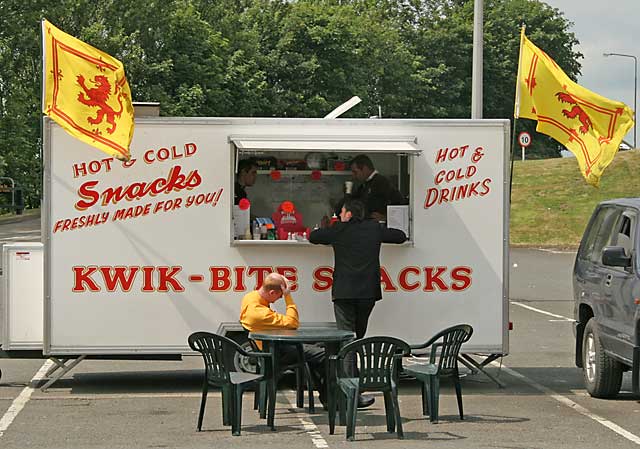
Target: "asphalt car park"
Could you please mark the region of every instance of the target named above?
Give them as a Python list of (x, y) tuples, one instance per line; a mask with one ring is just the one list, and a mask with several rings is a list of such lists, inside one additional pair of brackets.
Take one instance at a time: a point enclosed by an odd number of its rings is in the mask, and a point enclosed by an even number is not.
[[(202, 433), (195, 430), (200, 397), (201, 359), (189, 356), (180, 362), (136, 362), (86, 361), (45, 392), (30, 387), (30, 381), (43, 364), (42, 360), (2, 360), (3, 376), (0, 386), (0, 405), (4, 418), (17, 401), (23, 406), (0, 437), (4, 448), (45, 447), (83, 448), (166, 447), (285, 447), (348, 447), (359, 444), (369, 447), (422, 447), (430, 442), (437, 447), (553, 448), (562, 447), (632, 447), (638, 443), (636, 417), (640, 408), (629, 392), (629, 379), (625, 378), (622, 395), (616, 400), (599, 400), (589, 397), (584, 390), (580, 371), (572, 365), (571, 321), (534, 311), (530, 308), (566, 317), (570, 309), (568, 302), (529, 302), (512, 304), (511, 317), (516, 324), (511, 336), (512, 354), (491, 366), (489, 371), (507, 385), (503, 390), (482, 374), (471, 375), (466, 369), (463, 384), (465, 420), (459, 421), (453, 387), (447, 383), (443, 387), (440, 403), (440, 423), (434, 424), (421, 414), (419, 386), (412, 380), (404, 380), (399, 388), (405, 440), (398, 440), (394, 434), (387, 433), (382, 397), (371, 408), (359, 411), (355, 443), (346, 442), (344, 427), (338, 427), (334, 435), (329, 435), (326, 414), (319, 407), (314, 415), (295, 407), (295, 395), (286, 379), (279, 392), (276, 410), (276, 431), (272, 433), (252, 408), (252, 393), (248, 393), (244, 401), (242, 436), (232, 437), (229, 427), (223, 426), (219, 393), (213, 392), (209, 397)], [(26, 390), (32, 394), (20, 401)]]

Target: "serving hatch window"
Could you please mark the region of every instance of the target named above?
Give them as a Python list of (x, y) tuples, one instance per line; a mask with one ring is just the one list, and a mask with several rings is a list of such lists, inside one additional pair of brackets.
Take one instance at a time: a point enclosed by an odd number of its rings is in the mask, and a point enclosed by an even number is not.
[[(234, 206), (234, 240), (250, 239), (255, 240), (267, 239), (304, 241), (313, 227), (328, 225), (334, 214), (338, 215), (344, 200), (351, 197), (363, 200), (367, 208), (367, 215), (382, 222), (402, 220), (411, 239), (410, 218), (412, 161), (410, 156), (420, 154), (413, 137), (365, 139), (360, 138), (346, 139), (308, 138), (303, 140), (248, 137), (231, 137), (234, 166), (234, 182), (232, 188), (237, 203), (239, 197), (245, 197), (251, 207), (245, 209), (247, 202)], [(264, 230), (271, 224), (276, 228), (272, 233)], [(350, 163), (355, 159), (357, 163), (353, 172)], [(254, 170), (254, 178), (248, 170)], [(387, 209), (386, 204), (396, 207)], [(371, 186), (375, 177), (373, 192)], [(392, 215), (387, 218), (387, 210)], [(371, 178), (365, 181), (366, 174)]]

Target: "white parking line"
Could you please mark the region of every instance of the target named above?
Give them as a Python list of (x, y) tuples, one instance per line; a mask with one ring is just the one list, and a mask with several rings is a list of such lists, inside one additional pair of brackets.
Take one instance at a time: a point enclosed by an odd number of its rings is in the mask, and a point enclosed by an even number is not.
[[(512, 376), (520, 379), (542, 393), (549, 396), (559, 402), (581, 414), (597, 422), (637, 445), (640, 445), (640, 437), (630, 432), (616, 424), (590, 411), (584, 407), (544, 386), (508, 367), (502, 364), (502, 369)], [(492, 364), (499, 367), (501, 365), (494, 361)]]
[(554, 254), (574, 254), (577, 252), (574, 250), (558, 250), (541, 248), (540, 247), (539, 251), (546, 252)]
[[(302, 424), (304, 431), (308, 434), (312, 441), (315, 447), (323, 449), (329, 448), (327, 441), (323, 438), (320, 431), (314, 422), (309, 419), (305, 419), (304, 417), (299, 417), (299, 419)], [(286, 395), (286, 398), (289, 403), (291, 407), (294, 407), (293, 403), (289, 395)]]
[(548, 320), (551, 321), (567, 321), (574, 322), (575, 320), (564, 316), (555, 314), (523, 304), (518, 302), (512, 301), (511, 300), (511, 304), (516, 305), (529, 310), (542, 314), (556, 318), (560, 319), (558, 320)]
[(25, 387), (17, 398), (16, 397), (7, 411), (0, 420), (0, 437), (2, 437), (7, 429), (27, 403), (35, 389), (30, 385), (35, 385), (39, 381), (43, 379), (46, 373), (53, 364), (52, 360), (47, 360), (41, 367), (31, 380), (29, 386)]
[[(502, 364), (502, 368), (508, 373), (513, 376), (519, 378), (537, 390), (585, 416), (590, 418), (622, 436), (635, 444), (640, 445), (640, 437), (632, 433), (612, 422), (590, 411), (584, 407), (544, 386)], [(556, 321), (574, 321), (576, 320), (539, 309), (517, 302), (510, 302), (513, 304), (545, 315), (554, 317), (560, 319)], [(500, 366), (495, 362), (491, 362), (496, 366)], [(552, 322), (557, 320), (548, 320)]]
[[(42, 396), (32, 397), (31, 401), (67, 400), (73, 401), (78, 400), (89, 400), (93, 401), (102, 400), (129, 399), (152, 398), (150, 399), (175, 398), (200, 398), (203, 393), (118, 393), (90, 394), (77, 394), (57, 395), (48, 393)], [(218, 391), (209, 391), (207, 397), (221, 397), (221, 393)]]

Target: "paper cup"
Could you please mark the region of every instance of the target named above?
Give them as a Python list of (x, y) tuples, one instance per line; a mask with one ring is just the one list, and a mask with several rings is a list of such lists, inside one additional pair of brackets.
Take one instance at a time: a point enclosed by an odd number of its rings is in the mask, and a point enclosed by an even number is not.
[(351, 181), (345, 181), (345, 193), (350, 194), (352, 193), (353, 182)]

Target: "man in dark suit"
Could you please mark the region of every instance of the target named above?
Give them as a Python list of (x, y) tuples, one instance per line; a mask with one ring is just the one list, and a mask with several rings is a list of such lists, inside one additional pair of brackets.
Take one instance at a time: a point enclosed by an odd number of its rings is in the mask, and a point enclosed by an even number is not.
[[(314, 230), (309, 237), (310, 243), (332, 245), (334, 252), (334, 265), (332, 291), (332, 297), (337, 328), (353, 331), (357, 338), (363, 338), (367, 330), (368, 320), (376, 301), (382, 298), (379, 254), (382, 243), (404, 243), (407, 238), (404, 231), (382, 227), (377, 221), (364, 219), (364, 206), (359, 200), (347, 200), (341, 209), (340, 221), (331, 227)], [(374, 401), (373, 397), (359, 397), (359, 407), (369, 407)], [(355, 376), (355, 357), (346, 362)]]
[(361, 183), (358, 188), (354, 193), (352, 197), (363, 202), (365, 206), (365, 217), (372, 218), (378, 220), (385, 220), (387, 212), (387, 205), (400, 205), (405, 204), (404, 198), (395, 186), (384, 176), (379, 173), (375, 168), (370, 158), (365, 155), (359, 155), (351, 160), (350, 166), (354, 180), (355, 179)]

